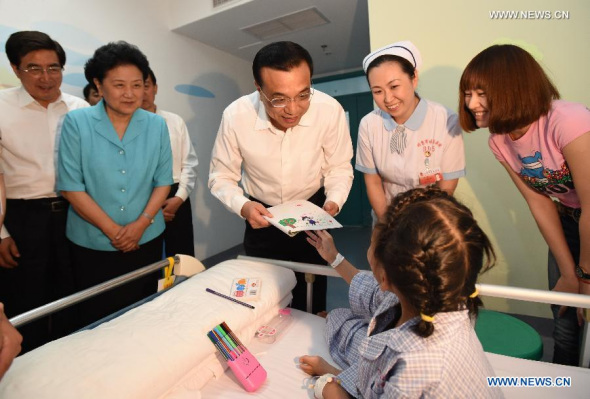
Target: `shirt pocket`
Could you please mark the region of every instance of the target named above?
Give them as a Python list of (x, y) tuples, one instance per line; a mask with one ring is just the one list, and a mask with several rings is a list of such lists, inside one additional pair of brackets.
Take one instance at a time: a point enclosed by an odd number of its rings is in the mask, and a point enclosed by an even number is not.
[(359, 381), (367, 381), (367, 387), (371, 394), (370, 397), (379, 397), (383, 394), (385, 385), (389, 374), (389, 359), (394, 355), (386, 350), (387, 346), (385, 341), (380, 337), (373, 336), (365, 339), (362, 343), (360, 348), (359, 377)]

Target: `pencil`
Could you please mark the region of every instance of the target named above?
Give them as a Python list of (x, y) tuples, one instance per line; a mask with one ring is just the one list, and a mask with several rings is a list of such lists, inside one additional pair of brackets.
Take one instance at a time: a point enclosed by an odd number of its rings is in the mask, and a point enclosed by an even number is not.
[(209, 288), (206, 288), (206, 291), (213, 294), (229, 300), (233, 302), (237, 303), (243, 306), (247, 307), (251, 309), (255, 309), (255, 307), (254, 306), (238, 300), (226, 295), (220, 293)]

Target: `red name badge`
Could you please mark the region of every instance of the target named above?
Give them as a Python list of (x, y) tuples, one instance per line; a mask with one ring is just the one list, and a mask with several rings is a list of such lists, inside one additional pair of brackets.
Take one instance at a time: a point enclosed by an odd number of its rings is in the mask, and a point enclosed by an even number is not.
[(422, 185), (428, 185), (433, 184), (439, 181), (443, 180), (442, 172), (441, 174), (440, 169), (436, 168), (438, 169), (426, 170), (424, 171), (419, 173), (419, 184)]

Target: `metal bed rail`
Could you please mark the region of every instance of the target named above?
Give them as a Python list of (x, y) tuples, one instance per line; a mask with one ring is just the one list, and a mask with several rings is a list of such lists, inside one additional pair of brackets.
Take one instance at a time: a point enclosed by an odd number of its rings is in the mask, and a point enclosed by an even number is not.
[[(113, 279), (60, 299), (23, 313), (14, 317), (9, 320), (15, 327), (19, 327), (44, 316), (48, 315), (102, 293), (163, 268), (170, 266), (170, 260), (164, 259)], [(181, 262), (181, 258), (177, 255), (173, 256), (175, 264)]]
[[(590, 296), (578, 294), (565, 293), (542, 290), (486, 284), (476, 284), (480, 295), (485, 296), (542, 303), (576, 307), (586, 309), (585, 314), (585, 321), (583, 330), (582, 345), (580, 359), (580, 366), (588, 365), (590, 361), (590, 339), (588, 328), (588, 309), (590, 309)], [(333, 277), (340, 277), (338, 273), (332, 268), (328, 266), (262, 258), (239, 255), (238, 259), (268, 263), (287, 268), (297, 272), (302, 272), (306, 274), (307, 290), (307, 312), (311, 312), (313, 297), (313, 275), (323, 275)]]

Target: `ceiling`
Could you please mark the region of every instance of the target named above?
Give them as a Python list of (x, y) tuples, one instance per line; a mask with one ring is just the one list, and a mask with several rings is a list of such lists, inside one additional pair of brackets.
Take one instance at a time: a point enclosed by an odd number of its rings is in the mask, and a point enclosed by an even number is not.
[(282, 40), (297, 42), (309, 51), (314, 61), (314, 76), (327, 76), (360, 70), (363, 58), (370, 50), (367, 0), (195, 0), (199, 2), (209, 2), (208, 6), (192, 6), (187, 2), (175, 2), (175, 6), (184, 8), (173, 10), (171, 30), (251, 62), (257, 51), (268, 43)]

